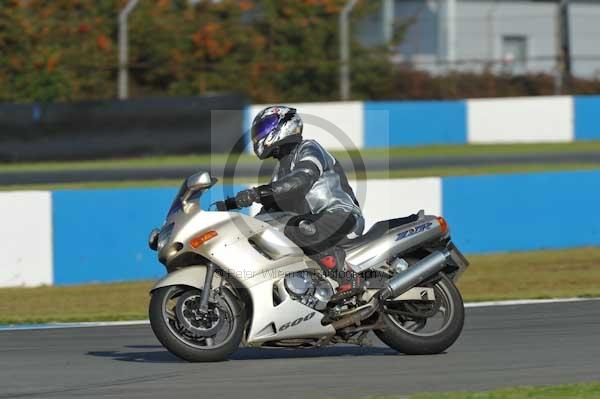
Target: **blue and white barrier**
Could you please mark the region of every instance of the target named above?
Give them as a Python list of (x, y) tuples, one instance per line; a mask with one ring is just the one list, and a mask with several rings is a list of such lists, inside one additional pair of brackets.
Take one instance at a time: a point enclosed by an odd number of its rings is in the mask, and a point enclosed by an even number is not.
[[(176, 192), (175, 188), (86, 190), (42, 192), (0, 192), (0, 234), (3, 264), (0, 270), (0, 286), (27, 286), (97, 282), (158, 278), (164, 274), (164, 268), (156, 261), (156, 254), (148, 249), (146, 239), (149, 231), (162, 223), (165, 214)], [(368, 226), (378, 220), (402, 216), (424, 209), (431, 214), (443, 214), (448, 220), (457, 244), (467, 253), (482, 253), (563, 248), (600, 245), (600, 213), (595, 211), (600, 199), (600, 171), (565, 172), (412, 179), (372, 180), (352, 183), (362, 204)], [(205, 208), (213, 201), (240, 190), (242, 186), (217, 186), (201, 199)]]
[(53, 245), (52, 241), (53, 231), (51, 192), (32, 191), (30, 192), (10, 192), (0, 193), (0, 243), (2, 262), (0, 269), (0, 287), (25, 285), (30, 286), (50, 284), (53, 282)]
[[(300, 103), (290, 105), (298, 109), (306, 121), (305, 136), (319, 140), (327, 149), (336, 150), (404, 146), (459, 144), (565, 142), (584, 140), (600, 140), (600, 96), (542, 96), (532, 97), (457, 100), (451, 101), (415, 101)], [(267, 105), (252, 105), (247, 109), (245, 126), (247, 132), (253, 117)]]

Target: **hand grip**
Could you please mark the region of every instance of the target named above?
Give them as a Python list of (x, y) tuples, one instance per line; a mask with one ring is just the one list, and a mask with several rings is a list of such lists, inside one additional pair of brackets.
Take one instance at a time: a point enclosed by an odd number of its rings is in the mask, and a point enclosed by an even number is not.
[(228, 210), (232, 210), (239, 209), (238, 205), (237, 207), (236, 199), (234, 198), (226, 198), (225, 200), (225, 204)]
[(223, 201), (218, 201), (215, 203), (217, 211), (228, 211), (226, 203)]
[(241, 209), (237, 206), (236, 199), (234, 198), (227, 198), (223, 201), (216, 201), (215, 203), (216, 209), (219, 211), (223, 211), (234, 210)]

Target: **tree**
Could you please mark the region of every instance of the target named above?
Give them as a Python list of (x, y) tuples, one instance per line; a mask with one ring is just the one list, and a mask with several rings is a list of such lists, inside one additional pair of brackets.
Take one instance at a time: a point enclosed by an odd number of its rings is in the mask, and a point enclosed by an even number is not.
[[(129, 19), (131, 90), (133, 96), (194, 95), (220, 91), (240, 91), (256, 102), (335, 100), (338, 92), (338, 15), (346, 0), (236, 0), (204, 1), (191, 4), (188, 0), (145, 0), (140, 3)], [(67, 101), (116, 97), (116, 18), (127, 0), (52, 0), (10, 0), (0, 13), (0, 101)], [(365, 49), (353, 42), (355, 93), (359, 98), (374, 96), (392, 71), (385, 48)], [(363, 1), (353, 14), (356, 19), (371, 9), (372, 2)]]
[(41, 0), (15, 0), (0, 8), (0, 50), (3, 54), (0, 58), (0, 100), (9, 101), (62, 101), (93, 97), (100, 98), (111, 96), (114, 91), (108, 84), (113, 77), (110, 67), (116, 62), (113, 41), (114, 29), (109, 21), (115, 16), (116, 3), (110, 1), (94, 2), (90, 1), (56, 0), (49, 2)]

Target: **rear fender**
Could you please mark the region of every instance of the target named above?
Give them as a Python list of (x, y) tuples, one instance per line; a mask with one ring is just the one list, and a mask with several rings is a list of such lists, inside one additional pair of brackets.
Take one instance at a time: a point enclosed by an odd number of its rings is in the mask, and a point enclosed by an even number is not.
[(468, 261), (453, 242), (449, 241), (447, 245), (447, 250), (449, 251), (450, 255), (447, 261), (448, 265), (445, 271), (453, 281), (456, 283), (464, 272), (465, 272), (469, 265)]
[[(206, 276), (207, 268), (205, 265), (200, 265), (196, 266), (190, 266), (179, 269), (170, 273), (157, 282), (150, 291), (151, 292), (159, 288), (170, 286), (183, 285), (193, 287), (199, 289), (203, 289)], [(213, 287), (220, 285), (222, 279), (218, 271), (213, 274)]]

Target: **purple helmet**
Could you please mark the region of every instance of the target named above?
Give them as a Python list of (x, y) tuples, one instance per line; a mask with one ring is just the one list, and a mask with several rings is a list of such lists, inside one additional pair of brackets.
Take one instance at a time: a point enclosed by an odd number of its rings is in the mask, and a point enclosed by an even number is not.
[(298, 142), (302, 141), (303, 121), (297, 113), (296, 109), (284, 106), (271, 106), (261, 111), (255, 118), (252, 124), (251, 135), (254, 151), (258, 158), (265, 159), (273, 155), (274, 150), (280, 146), (287, 143)]

